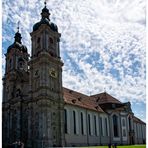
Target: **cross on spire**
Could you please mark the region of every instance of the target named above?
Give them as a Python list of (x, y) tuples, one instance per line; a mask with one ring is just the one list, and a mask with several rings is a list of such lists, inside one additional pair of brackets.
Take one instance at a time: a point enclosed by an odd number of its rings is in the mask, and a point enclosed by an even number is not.
[(20, 21), (18, 21), (17, 26), (18, 24), (17, 28), (17, 32), (19, 32), (19, 27)]
[(104, 87), (104, 92), (106, 92), (106, 87)]
[(46, 8), (46, 2), (47, 4), (46, 0), (44, 2)]

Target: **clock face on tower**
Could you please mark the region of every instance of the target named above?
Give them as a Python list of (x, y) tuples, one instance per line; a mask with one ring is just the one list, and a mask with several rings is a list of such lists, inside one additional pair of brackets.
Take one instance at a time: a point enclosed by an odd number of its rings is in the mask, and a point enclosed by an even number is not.
[(57, 72), (54, 68), (50, 68), (49, 71), (49, 75), (54, 78), (57, 78)]

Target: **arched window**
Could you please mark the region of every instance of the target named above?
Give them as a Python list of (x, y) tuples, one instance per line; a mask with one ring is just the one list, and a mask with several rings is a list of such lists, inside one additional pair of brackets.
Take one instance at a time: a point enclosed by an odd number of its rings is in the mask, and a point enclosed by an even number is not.
[(101, 136), (104, 136), (103, 131), (102, 118), (101, 116), (100, 119), (100, 126)]
[(41, 38), (39, 37), (37, 37), (36, 42), (36, 53), (38, 57), (39, 51), (40, 53), (41, 42)]
[(119, 136), (118, 133), (118, 119), (117, 115), (113, 115), (113, 127), (114, 133), (114, 137), (118, 137)]
[(125, 119), (122, 119), (122, 124), (125, 128)]
[(74, 134), (76, 134), (76, 114), (74, 110), (73, 113), (73, 118), (74, 130)]
[(131, 120), (129, 116), (129, 130), (131, 130)]
[(83, 119), (84, 121), (83, 117), (83, 113), (81, 111), (81, 132), (83, 136), (84, 134), (84, 130)]
[(105, 118), (105, 133), (107, 137), (108, 135), (108, 124), (107, 126), (108, 122), (107, 124), (107, 118)]
[(88, 114), (88, 125), (89, 131), (89, 135), (91, 135), (91, 123), (90, 118), (90, 114)]
[(97, 136), (97, 126), (96, 119), (96, 115), (94, 115), (94, 124), (95, 132), (95, 136)]
[(9, 68), (12, 69), (12, 60), (10, 58), (9, 63)]
[(64, 123), (65, 127), (65, 133), (67, 133), (67, 111), (68, 110), (64, 109), (64, 121), (65, 125)]

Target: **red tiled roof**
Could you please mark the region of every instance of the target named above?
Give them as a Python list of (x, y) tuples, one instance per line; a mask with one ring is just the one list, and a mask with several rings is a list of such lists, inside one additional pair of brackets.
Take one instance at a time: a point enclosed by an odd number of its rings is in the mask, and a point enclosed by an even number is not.
[[(87, 109), (93, 110), (99, 112), (104, 112), (99, 105), (103, 104), (110, 103), (122, 104), (122, 102), (121, 102), (115, 98), (108, 94), (106, 92), (90, 96), (88, 96), (86, 95), (73, 90), (66, 88), (63, 87), (64, 100), (66, 104), (68, 104), (80, 107)], [(146, 124), (138, 118), (134, 116), (133, 120), (135, 121), (133, 122), (139, 122), (137, 123)]]
[(90, 97), (81, 93), (65, 88), (63, 88), (64, 98), (65, 103), (81, 107), (92, 110), (100, 112), (104, 112), (98, 104), (93, 101), (92, 102), (92, 97)]
[(138, 118), (134, 116), (133, 119), (133, 121), (141, 124), (145, 124), (145, 125), (147, 124)]
[(105, 93), (102, 93), (90, 96), (93, 98), (95, 98), (96, 102), (98, 102), (98, 104), (112, 103), (121, 104), (122, 104), (120, 101), (108, 94), (109, 93), (103, 92)]

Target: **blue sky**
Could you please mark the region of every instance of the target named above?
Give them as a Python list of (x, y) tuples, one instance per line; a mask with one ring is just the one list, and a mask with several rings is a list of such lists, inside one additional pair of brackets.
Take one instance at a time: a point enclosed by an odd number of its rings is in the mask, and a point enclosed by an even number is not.
[[(108, 93), (117, 98), (123, 102), (130, 101), (135, 115), (145, 121), (146, 119), (146, 51), (145, 42), (146, 34), (146, 24), (145, 13), (146, 5), (144, 0), (100, 0), (102, 1), (94, 0), (50, 0), (46, 2), (51, 14), (51, 21), (57, 24), (60, 32), (62, 34), (60, 46), (61, 52), (61, 56), (64, 62), (63, 73), (63, 84), (64, 86), (84, 93), (90, 95), (103, 92), (104, 90)], [(31, 44), (30, 33), (33, 28), (33, 24), (40, 20), (40, 16), (41, 10), (44, 6), (44, 0), (3, 0), (2, 7), (3, 7), (2, 18), (3, 16), (2, 24), (3, 42), (2, 40), (3, 54), (2, 58), (3, 64), (3, 74), (4, 72), (5, 60), (4, 53), (6, 53), (7, 47), (14, 42), (14, 35), (17, 30), (17, 22), (20, 21), (20, 31), (22, 34), (22, 41), (28, 48), (29, 54), (31, 50)]]

